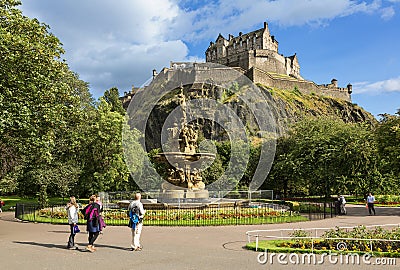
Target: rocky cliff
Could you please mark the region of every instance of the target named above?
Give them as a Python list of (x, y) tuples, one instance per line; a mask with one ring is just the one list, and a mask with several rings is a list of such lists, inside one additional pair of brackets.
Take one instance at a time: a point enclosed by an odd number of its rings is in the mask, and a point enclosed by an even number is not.
[[(289, 90), (273, 89), (262, 85), (258, 85), (265, 97), (263, 101), (254, 101), (257, 108), (257, 102), (267, 102), (273, 116), (274, 116), (276, 135), (280, 136), (286, 132), (291, 124), (306, 116), (327, 116), (340, 118), (346, 122), (365, 122), (373, 125), (377, 121), (374, 116), (355, 104), (346, 101), (325, 96), (312, 94), (306, 95), (295, 89)], [(242, 91), (231, 91), (213, 86), (203, 85), (194, 87), (193, 85), (185, 85), (183, 92), (187, 100), (204, 97), (213, 99), (227, 106), (240, 118), (247, 130), (247, 134), (254, 137), (260, 137), (265, 136), (258, 128), (257, 120), (252, 109), (242, 101), (241, 96), (247, 94)], [(160, 147), (161, 135), (162, 128), (167, 117), (180, 103), (178, 96), (181, 90), (176, 89), (176, 91), (172, 91), (162, 99), (153, 109), (148, 120), (146, 127), (146, 145), (148, 150)], [(221, 140), (229, 139), (227, 134), (220, 123), (207, 120), (198, 120), (197, 124), (206, 138)], [(220, 112), (204, 107), (208, 115), (212, 115), (217, 116)], [(190, 107), (187, 112), (191, 114)], [(175, 121), (179, 122), (179, 118)]]

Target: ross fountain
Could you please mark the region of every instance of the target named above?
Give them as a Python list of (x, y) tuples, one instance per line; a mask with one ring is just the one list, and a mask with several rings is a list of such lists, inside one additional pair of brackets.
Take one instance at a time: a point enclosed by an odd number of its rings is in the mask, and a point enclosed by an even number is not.
[(182, 116), (179, 123), (174, 123), (173, 127), (168, 129), (168, 142), (173, 151), (167, 151), (159, 154), (155, 157), (157, 161), (167, 165), (167, 173), (164, 179), (166, 181), (161, 185), (162, 193), (162, 200), (167, 201), (173, 199), (188, 199), (194, 201), (199, 201), (208, 199), (209, 195), (201, 176), (201, 171), (206, 164), (210, 164), (215, 158), (215, 154), (211, 153), (202, 153), (198, 152), (198, 147), (197, 142), (199, 129), (197, 124), (187, 122), (186, 102), (186, 98), (183, 91), (183, 87), (181, 86), (181, 91), (178, 96), (181, 110), (182, 110)]

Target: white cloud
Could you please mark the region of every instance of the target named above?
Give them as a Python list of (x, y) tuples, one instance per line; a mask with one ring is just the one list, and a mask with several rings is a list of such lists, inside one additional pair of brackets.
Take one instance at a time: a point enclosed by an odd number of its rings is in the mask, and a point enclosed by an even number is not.
[[(197, 44), (215, 39), (219, 32), (224, 34), (262, 27), (263, 20), (285, 26), (311, 24), (322, 25), (337, 17), (348, 16), (355, 13), (380, 13), (383, 19), (389, 19), (396, 13), (392, 7), (382, 8), (382, 1), (376, 0), (369, 3), (353, 0), (270, 0), (235, 1), (225, 0), (190, 1), (186, 0), (121, 0), (117, 1), (103, 0), (23, 0), (22, 9), (27, 16), (37, 18), (51, 27), (51, 31), (61, 40), (67, 53), (65, 56), (72, 70), (76, 71), (82, 79), (90, 83), (92, 92), (97, 98), (108, 88), (115, 86), (122, 92), (130, 89), (133, 84), (140, 84), (150, 77), (152, 68), (159, 70), (173, 61), (195, 60), (200, 61), (205, 60), (191, 55), (185, 42)], [(399, 0), (390, 0), (394, 3)]]
[[(366, 13), (370, 14), (377, 13), (382, 14), (383, 19), (388, 19), (394, 15), (394, 8), (383, 8), (381, 0), (374, 0), (370, 4), (362, 1), (346, 0), (298, 0), (294, 1), (290, 0), (278, 0), (272, 1), (262, 0), (242, 1), (220, 0), (208, 3), (195, 10), (185, 11), (180, 9), (180, 14), (174, 21), (173, 30), (180, 29), (179, 34), (181, 38), (192, 41), (205, 38), (209, 39), (217, 36), (216, 32), (227, 33), (236, 33), (239, 29), (244, 30), (256, 27), (261, 27), (261, 23), (264, 21), (272, 22), (283, 26), (306, 25), (323, 25), (336, 18), (351, 15), (357, 13)], [(176, 37), (171, 32), (170, 35)]]
[(369, 93), (374, 94), (378, 94), (384, 92), (400, 92), (400, 75), (399, 77), (381, 81), (375, 82), (362, 82), (354, 83), (353, 86), (353, 92), (356, 94)]
[(79, 74), (82, 79), (90, 83), (91, 90), (95, 97), (101, 96), (104, 91), (115, 86), (122, 92), (129, 90), (133, 84), (140, 85), (147, 79), (151, 77), (151, 72), (153, 68), (160, 69), (169, 64), (169, 61), (177, 59), (182, 60), (186, 59), (188, 55), (188, 47), (179, 39), (172, 39), (166, 35), (170, 32), (169, 27), (179, 13), (179, 8), (173, 1), (165, 0), (152, 0), (148, 1), (132, 0), (109, 1), (105, 0), (66, 0), (60, 1), (46, 0), (38, 1), (24, 1), (22, 7), (24, 14), (31, 17), (35, 17), (50, 26), (50, 30), (61, 40), (66, 51), (65, 57), (71, 68)]
[(395, 15), (395, 11), (393, 7), (386, 7), (388, 8), (383, 8), (381, 11), (381, 18), (385, 20), (389, 20)]

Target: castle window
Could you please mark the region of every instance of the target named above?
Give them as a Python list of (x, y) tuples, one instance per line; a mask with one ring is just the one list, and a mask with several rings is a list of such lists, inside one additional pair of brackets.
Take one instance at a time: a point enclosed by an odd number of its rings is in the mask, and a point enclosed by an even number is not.
[(243, 47), (243, 42), (244, 41), (240, 40), (240, 47)]
[(233, 48), (236, 49), (236, 42), (234, 40), (233, 44)]

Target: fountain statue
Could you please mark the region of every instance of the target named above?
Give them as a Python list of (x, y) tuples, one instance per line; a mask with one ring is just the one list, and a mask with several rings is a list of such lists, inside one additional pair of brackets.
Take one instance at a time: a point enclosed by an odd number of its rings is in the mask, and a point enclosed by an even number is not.
[(187, 123), (187, 111), (186, 98), (183, 91), (183, 87), (181, 86), (181, 92), (177, 95), (182, 113), (180, 123), (174, 123), (172, 127), (168, 129), (168, 140), (172, 145), (177, 142), (176, 146), (173, 151), (167, 151), (156, 155), (156, 160), (167, 165), (167, 171), (165, 181), (161, 186), (162, 191), (165, 199), (185, 198), (190, 199), (207, 199), (209, 195), (201, 176), (202, 165), (208, 164), (215, 159), (215, 154), (211, 153), (202, 153), (198, 152), (198, 147), (197, 142), (199, 129), (197, 124), (191, 123)]

